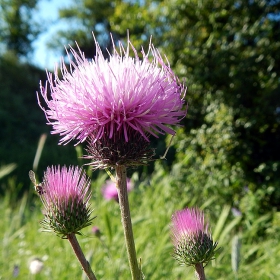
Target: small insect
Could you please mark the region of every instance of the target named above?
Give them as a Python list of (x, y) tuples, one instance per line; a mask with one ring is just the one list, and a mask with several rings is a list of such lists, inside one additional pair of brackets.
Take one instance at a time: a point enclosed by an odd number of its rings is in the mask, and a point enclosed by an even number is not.
[(37, 184), (36, 181), (35, 174), (31, 169), (29, 172), (29, 177), (31, 181), (34, 185), (34, 188), (36, 192), (40, 195), (42, 195), (44, 192), (43, 187), (41, 183)]

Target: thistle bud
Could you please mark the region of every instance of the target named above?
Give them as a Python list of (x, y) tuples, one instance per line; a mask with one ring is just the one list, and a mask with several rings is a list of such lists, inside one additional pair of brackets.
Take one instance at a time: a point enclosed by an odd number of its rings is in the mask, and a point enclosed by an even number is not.
[(204, 217), (203, 212), (201, 212), (197, 209), (190, 209), (186, 208), (186, 209), (179, 211), (175, 212), (172, 217), (172, 224), (171, 226), (172, 238), (174, 246), (174, 251), (173, 255), (176, 260), (182, 265), (190, 266), (194, 266), (198, 264), (202, 264), (206, 265), (209, 261), (213, 259), (216, 251), (217, 242), (213, 242), (211, 235), (208, 229), (209, 225), (204, 223)]
[(44, 212), (45, 218), (41, 223), (46, 231), (52, 231), (63, 238), (72, 233), (76, 234), (80, 234), (80, 230), (90, 225), (93, 219), (90, 216), (92, 212), (90, 209), (89, 201), (91, 197), (90, 186), (90, 180), (87, 178), (85, 173), (78, 167), (71, 166), (67, 169), (64, 165), (62, 168), (53, 166), (47, 168), (43, 178), (42, 187), (44, 191), (41, 196), (40, 196), (44, 206)]

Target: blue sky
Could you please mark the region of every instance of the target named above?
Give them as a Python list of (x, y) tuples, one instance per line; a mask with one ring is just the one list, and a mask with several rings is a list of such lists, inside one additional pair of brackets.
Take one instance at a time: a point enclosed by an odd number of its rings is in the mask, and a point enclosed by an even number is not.
[(42, 33), (38, 38), (33, 44), (34, 50), (31, 60), (33, 64), (41, 68), (46, 69), (53, 70), (55, 63), (60, 61), (61, 53), (52, 51), (47, 48), (46, 45), (52, 38), (56, 31), (58, 30), (67, 28), (66, 24), (62, 21), (58, 19), (58, 9), (62, 7), (66, 7), (70, 5), (72, 1), (70, 0), (40, 0), (38, 6), (38, 11), (35, 15), (35, 19), (42, 23), (42, 22), (46, 22), (47, 26), (48, 24), (46, 32)]

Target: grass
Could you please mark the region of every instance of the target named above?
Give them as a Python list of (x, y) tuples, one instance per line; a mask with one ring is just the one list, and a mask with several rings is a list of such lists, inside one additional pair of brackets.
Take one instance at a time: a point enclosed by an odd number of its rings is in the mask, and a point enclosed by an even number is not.
[[(152, 280), (163, 279), (173, 280), (186, 279), (195, 279), (193, 268), (180, 267), (172, 257), (172, 244), (170, 238), (170, 218), (173, 212), (184, 207), (197, 206), (204, 210), (210, 221), (214, 240), (218, 240), (221, 248), (216, 260), (212, 261), (205, 269), (207, 279), (214, 279), (218, 280), (227, 279), (280, 279), (280, 254), (279, 235), (268, 234), (266, 238), (258, 238), (256, 228), (268, 218), (265, 216), (251, 224), (242, 221), (242, 217), (234, 217), (231, 213), (229, 205), (218, 205), (218, 198), (195, 198), (188, 195), (188, 187), (183, 191), (184, 195), (176, 190), (176, 179), (164, 170), (161, 166), (157, 165), (153, 174), (148, 178), (138, 178), (138, 174), (134, 173), (132, 177), (135, 186), (133, 191), (129, 194), (137, 254), (141, 259), (143, 272), (146, 279)], [(15, 266), (19, 266), (19, 276), (15, 279), (60, 279), (85, 279), (68, 241), (60, 239), (53, 234), (41, 232), (40, 222), (43, 218), (40, 199), (30, 191), (21, 198), (16, 207), (11, 206), (9, 192), (1, 199), (0, 208), (0, 241), (1, 239), (0, 279), (13, 279), (13, 273)], [(92, 234), (92, 226), (83, 230), (83, 236), (78, 237), (79, 242), (92, 266), (98, 280), (131, 279), (124, 244), (118, 205), (115, 201), (105, 201), (101, 194), (101, 187), (108, 176), (105, 172), (92, 182), (93, 197), (91, 202), (94, 209), (93, 215), (97, 216), (93, 222), (93, 226), (98, 226), (101, 232), (100, 238)], [(236, 234), (240, 235), (242, 240), (240, 264), (238, 274), (234, 274), (231, 267), (231, 242)], [(30, 275), (28, 267), (30, 260), (37, 257), (44, 261), (44, 268), (38, 275)], [(269, 229), (273, 234), (273, 228)], [(196, 203), (200, 201), (200, 206)]]

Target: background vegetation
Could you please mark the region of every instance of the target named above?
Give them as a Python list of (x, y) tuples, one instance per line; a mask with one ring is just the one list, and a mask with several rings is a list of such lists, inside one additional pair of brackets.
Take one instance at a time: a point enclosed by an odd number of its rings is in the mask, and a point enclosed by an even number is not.
[[(172, 1), (114, 1), (83, 0), (70, 2), (69, 7), (60, 11), (60, 18), (69, 23), (69, 32), (60, 31), (50, 44), (51, 48), (62, 49), (66, 41), (74, 46), (76, 40), (88, 58), (94, 57), (92, 30), (104, 49), (111, 49), (110, 32), (114, 39), (126, 42), (128, 29), (131, 40), (139, 51), (142, 45), (146, 50), (152, 35), (152, 41), (167, 57), (174, 71), (189, 86), (186, 98), (189, 107), (188, 114), (177, 133), (167, 161), (158, 163), (152, 168), (130, 171), (135, 181), (135, 188), (130, 197), (132, 204), (136, 241), (147, 279), (185, 279), (188, 271), (192, 280), (192, 271), (177, 266), (170, 256), (172, 250), (169, 238), (168, 226), (171, 214), (174, 210), (195, 205), (205, 210), (211, 221), (214, 236), (223, 248), (216, 261), (205, 270), (210, 279), (236, 279), (230, 265), (231, 241), (237, 234), (242, 241), (239, 279), (279, 279), (279, 249), (280, 174), (279, 170), (280, 158), (280, 52), (280, 1), (259, 0), (253, 1), (176, 0)], [(77, 157), (82, 147), (75, 151), (73, 145), (57, 146), (58, 138), (50, 135), (43, 112), (38, 107), (35, 93), (39, 88), (39, 80), (45, 81), (45, 72), (29, 64), (28, 59), (32, 53), (32, 43), (38, 34), (47, 28), (43, 23), (36, 23), (31, 16), (39, 1), (12, 1), (0, 0), (0, 50), (0, 126), (0, 160), (1, 214), (4, 218), (1, 222), (2, 253), (0, 279), (10, 279), (15, 264), (20, 266), (20, 279), (26, 279), (28, 272), (26, 262), (33, 254), (45, 259), (45, 270), (36, 279), (64, 279), (81, 277), (79, 267), (73, 259), (67, 242), (38, 231), (39, 226), (37, 221), (41, 219), (37, 198), (32, 194), (27, 173), (32, 167), (40, 135), (46, 132), (48, 136), (37, 171), (40, 177), (47, 166), (54, 164), (83, 164)], [(103, 173), (94, 175), (93, 189), (96, 195), (92, 203), (97, 216), (96, 223), (103, 233), (102, 240), (92, 236), (90, 227), (80, 239), (89, 255), (92, 249), (92, 263), (100, 279), (129, 279), (125, 262), (120, 262), (124, 249), (121, 238), (122, 234), (116, 204), (103, 201), (99, 190), (106, 177)], [(159, 154), (163, 154), (166, 139), (153, 143)], [(69, 253), (66, 260), (62, 249)]]

